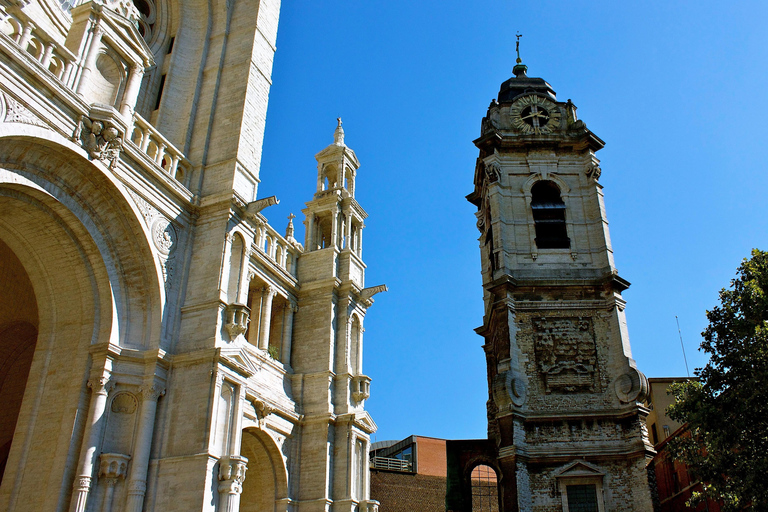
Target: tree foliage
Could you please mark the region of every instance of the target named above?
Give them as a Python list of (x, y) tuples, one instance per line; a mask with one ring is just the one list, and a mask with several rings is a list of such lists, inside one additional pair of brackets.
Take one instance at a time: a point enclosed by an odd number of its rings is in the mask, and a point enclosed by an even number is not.
[(704, 483), (704, 493), (693, 496), (694, 503), (706, 495), (723, 501), (726, 511), (741, 510), (751, 504), (755, 510), (768, 510), (768, 253), (754, 249), (751, 258), (743, 261), (729, 287), (720, 291), (720, 304), (706, 313), (709, 325), (703, 333), (702, 349), (710, 355), (710, 362), (704, 367), (695, 371), (699, 381), (680, 382), (672, 386), (671, 391), (677, 401), (667, 411), (671, 418), (688, 424), (690, 435), (677, 438), (670, 445), (673, 456), (687, 464), (693, 476)]

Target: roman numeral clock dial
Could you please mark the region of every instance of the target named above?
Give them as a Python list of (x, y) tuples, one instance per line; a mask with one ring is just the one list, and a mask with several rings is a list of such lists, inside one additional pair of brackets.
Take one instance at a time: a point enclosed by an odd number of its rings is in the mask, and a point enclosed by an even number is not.
[(560, 123), (560, 112), (558, 107), (555, 103), (537, 95), (528, 95), (517, 100), (512, 106), (510, 110), (510, 114), (512, 121), (514, 127), (525, 134), (543, 134), (550, 133), (557, 129)]

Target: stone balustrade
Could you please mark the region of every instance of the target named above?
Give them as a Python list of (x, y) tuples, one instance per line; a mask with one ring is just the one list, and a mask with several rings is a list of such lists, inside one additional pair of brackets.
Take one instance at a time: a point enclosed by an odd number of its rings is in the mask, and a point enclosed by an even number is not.
[(141, 152), (146, 154), (152, 161), (170, 176), (185, 185), (189, 176), (190, 164), (179, 150), (170, 142), (153, 126), (139, 115), (134, 112), (133, 119), (133, 127), (130, 140)]
[(41, 66), (49, 71), (52, 75), (66, 86), (71, 87), (74, 75), (76, 56), (64, 46), (53, 41), (31, 21), (20, 18), (8, 12), (0, 11), (0, 24), (1, 28), (0, 32), (6, 35), (19, 47), (34, 58)]
[(292, 276), (296, 277), (296, 262), (303, 249), (300, 244), (291, 237), (287, 239), (281, 235), (271, 226), (266, 222), (261, 222), (259, 226), (256, 238), (254, 244), (258, 250), (266, 256), (279, 267)]

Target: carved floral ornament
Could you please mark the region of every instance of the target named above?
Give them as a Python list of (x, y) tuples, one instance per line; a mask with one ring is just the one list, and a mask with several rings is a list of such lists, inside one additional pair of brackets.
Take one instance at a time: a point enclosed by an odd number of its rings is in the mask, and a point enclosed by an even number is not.
[(19, 123), (46, 128), (49, 126), (45, 123), (20, 102), (8, 95), (0, 92), (0, 118), (3, 122), (10, 123)]

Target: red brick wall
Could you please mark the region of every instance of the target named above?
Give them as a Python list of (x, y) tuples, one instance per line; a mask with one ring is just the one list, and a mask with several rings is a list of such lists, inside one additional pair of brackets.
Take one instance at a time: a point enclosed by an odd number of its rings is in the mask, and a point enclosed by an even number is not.
[(417, 470), (420, 475), (438, 476), (444, 478), (447, 474), (446, 449), (446, 441), (442, 439), (438, 439), (423, 437), (416, 437), (417, 449)]
[(371, 470), (371, 498), (380, 502), (380, 512), (445, 512), (446, 478), (426, 475), (375, 470)]

